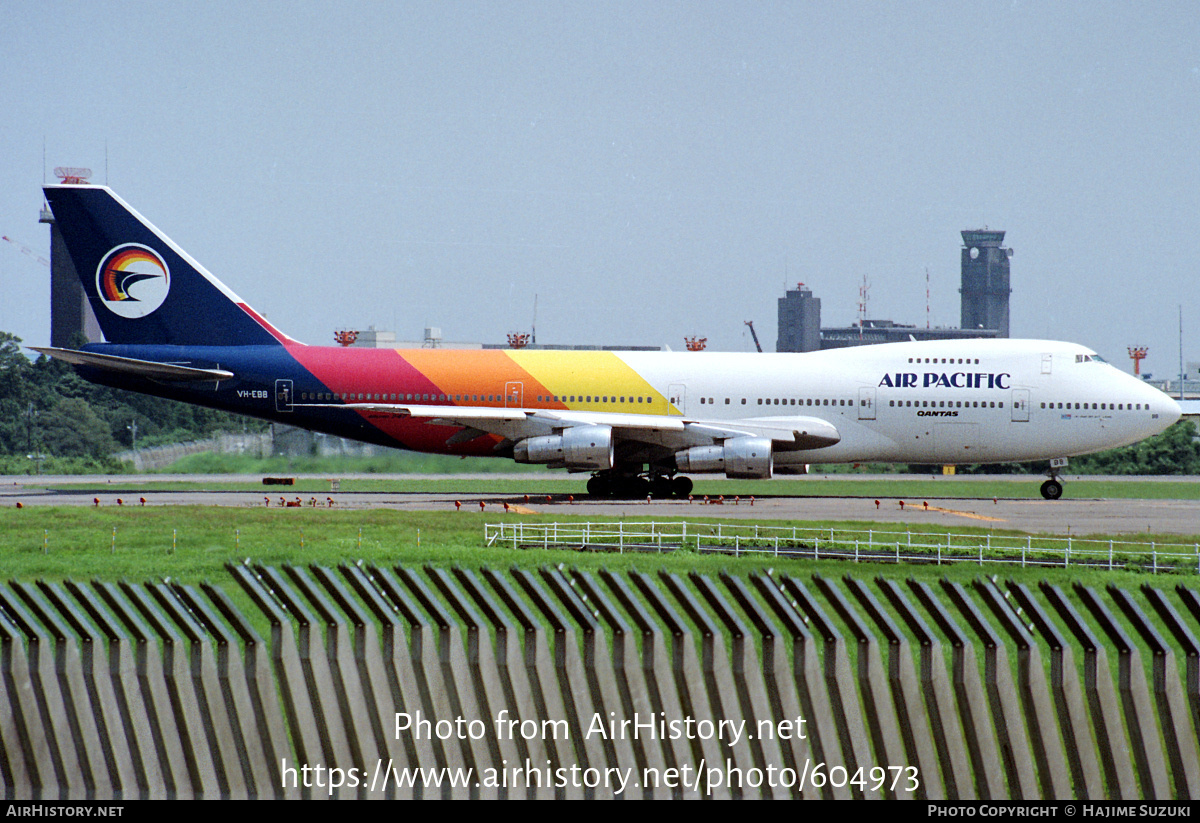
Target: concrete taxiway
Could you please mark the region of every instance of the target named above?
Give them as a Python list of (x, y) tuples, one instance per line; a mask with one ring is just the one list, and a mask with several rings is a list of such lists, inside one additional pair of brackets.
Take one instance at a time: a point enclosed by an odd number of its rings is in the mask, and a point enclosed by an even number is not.
[[(263, 487), (261, 491), (157, 491), (148, 487), (174, 478), (203, 483), (256, 482), (256, 477), (212, 476), (170, 477), (155, 475), (86, 478), (87, 486), (73, 491), (67, 483), (79, 483), (82, 478), (10, 477), (0, 478), (0, 506), (34, 506), (93, 505), (136, 507), (142, 505), (192, 505), (285, 509), (283, 503), (299, 501), (302, 508), (339, 509), (383, 508), (418, 511), (456, 511), (456, 501), (465, 516), (492, 518), (519, 517), (526, 513), (586, 517), (637, 517), (776, 521), (835, 520), (988, 528), (1035, 533), (1086, 535), (1148, 533), (1200, 536), (1200, 501), (1165, 499), (1067, 499), (1051, 502), (1038, 499), (916, 498), (875, 498), (782, 496), (703, 503), (703, 499), (688, 501), (594, 501), (579, 493), (572, 501), (567, 493), (534, 495), (482, 493), (352, 492), (297, 493), (285, 487)], [(126, 487), (119, 491), (102, 490), (113, 483)]]

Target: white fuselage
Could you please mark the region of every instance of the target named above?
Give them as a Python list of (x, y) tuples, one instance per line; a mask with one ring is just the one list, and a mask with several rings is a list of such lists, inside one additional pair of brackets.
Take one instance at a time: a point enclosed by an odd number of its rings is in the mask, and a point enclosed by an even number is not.
[(821, 449), (776, 454), (776, 464), (867, 461), (954, 464), (1031, 460), (1079, 455), (1132, 443), (1164, 430), (1180, 417), (1179, 404), (1158, 390), (1100, 360), (1086, 347), (1062, 342), (1008, 339), (902, 343), (848, 348), (802, 354), (664, 353), (622, 353), (620, 358), (666, 396), (686, 419), (779, 421), (791, 417), (816, 417), (832, 423), (841, 435), (840, 442)]

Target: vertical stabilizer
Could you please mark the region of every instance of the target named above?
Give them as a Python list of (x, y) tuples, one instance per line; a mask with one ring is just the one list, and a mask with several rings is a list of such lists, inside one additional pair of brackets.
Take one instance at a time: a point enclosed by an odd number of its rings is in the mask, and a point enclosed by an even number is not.
[(44, 191), (86, 295), (107, 342), (126, 344), (206, 345), (260, 345), (285, 342), (288, 338), (275, 329), (197, 262), (106, 187), (85, 185), (46, 186)]

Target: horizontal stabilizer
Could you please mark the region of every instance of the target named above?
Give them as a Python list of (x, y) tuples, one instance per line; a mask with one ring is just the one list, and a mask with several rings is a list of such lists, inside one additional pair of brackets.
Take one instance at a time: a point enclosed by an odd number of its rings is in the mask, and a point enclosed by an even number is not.
[(143, 360), (54, 347), (29, 347), (35, 351), (77, 366), (85, 366), (162, 381), (181, 382), (215, 381), (231, 379), (235, 373), (222, 369), (206, 369), (161, 362)]

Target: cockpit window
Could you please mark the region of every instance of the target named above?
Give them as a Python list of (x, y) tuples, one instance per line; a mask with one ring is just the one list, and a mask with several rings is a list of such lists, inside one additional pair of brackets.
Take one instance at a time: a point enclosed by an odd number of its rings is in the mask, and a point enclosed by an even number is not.
[(1099, 354), (1076, 354), (1075, 359), (1075, 363), (1092, 362), (1107, 363)]

